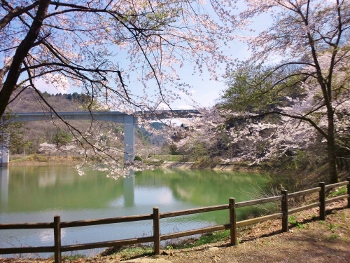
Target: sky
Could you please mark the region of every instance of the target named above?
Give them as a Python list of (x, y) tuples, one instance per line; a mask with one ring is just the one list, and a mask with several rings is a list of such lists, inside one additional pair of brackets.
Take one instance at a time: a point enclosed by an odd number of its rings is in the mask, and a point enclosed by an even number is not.
[[(174, 101), (171, 105), (173, 109), (191, 109), (201, 107), (209, 107), (214, 106), (221, 96), (223, 92), (227, 87), (223, 78), (222, 78), (217, 81), (210, 79), (209, 73), (204, 71), (202, 75), (197, 74), (195, 75), (192, 74), (193, 71), (191, 66), (185, 64), (183, 68), (179, 71), (180, 79), (179, 81), (189, 85), (188, 92), (193, 95), (190, 97), (184, 94), (180, 94), (181, 100)], [(228, 44), (230, 45), (225, 48), (231, 53), (229, 55), (234, 59), (244, 60), (248, 58), (249, 54), (247, 47), (244, 44), (237, 41), (237, 42)], [(51, 94), (62, 93), (71, 93), (76, 92), (80, 93), (80, 90), (73, 87), (59, 87), (57, 88), (50, 85), (41, 80), (35, 82), (40, 90), (44, 92), (45, 91)], [(255, 30), (259, 31), (265, 27), (269, 19), (268, 17), (263, 17), (253, 22), (252, 26)], [(222, 69), (217, 69), (220, 75), (224, 75), (224, 71), (225, 65), (223, 65)], [(128, 86), (133, 87), (138, 84), (130, 82), (131, 83), (126, 83)], [(150, 88), (151, 91), (157, 88)], [(135, 73), (135, 79), (137, 77)]]
[[(225, 83), (221, 81), (210, 80), (209, 75), (202, 75), (183, 74), (181, 77), (181, 81), (189, 84), (190, 86), (188, 89), (189, 93), (193, 95), (190, 97), (186, 94), (180, 92), (181, 100), (175, 101), (172, 105), (173, 109), (192, 109), (196, 106), (193, 104), (198, 104), (199, 107), (209, 107), (214, 105), (216, 100), (220, 98), (220, 94), (226, 87)], [(51, 94), (64, 93), (71, 93), (76, 92), (80, 93), (80, 89), (77, 89), (73, 87), (55, 87), (51, 85), (46, 83), (42, 80), (37, 80), (36, 84), (42, 92), (47, 92)], [(195, 102), (191, 101), (194, 100)], [(162, 105), (159, 106), (162, 107)]]
[[(181, 99), (174, 102), (171, 106), (175, 109), (192, 109), (196, 107), (209, 107), (214, 106), (222, 93), (227, 87), (223, 78), (219, 79), (218, 81), (211, 79), (210, 74), (205, 70), (201, 75), (197, 74), (193, 74), (192, 66), (184, 64), (186, 65), (179, 71), (180, 79), (179, 81), (189, 84), (188, 92), (193, 95), (189, 97), (185, 94), (178, 93), (181, 95)], [(36, 84), (42, 92), (47, 92), (51, 94), (81, 92), (81, 90), (70, 86), (65, 86), (55, 87), (40, 79), (35, 82)], [(230, 48), (232, 51), (232, 57), (242, 59), (246, 58), (247, 50), (243, 44), (237, 43)], [(221, 68), (220, 75), (224, 75), (224, 69)], [(134, 85), (131, 81), (128, 85), (132, 86)]]
[[(219, 100), (222, 93), (227, 87), (223, 78), (216, 80), (211, 79), (210, 74), (205, 70), (201, 75), (197, 74), (192, 74), (193, 70), (191, 66), (186, 64), (179, 72), (180, 80), (178, 81), (189, 84), (188, 92), (193, 95), (190, 98), (187, 94), (179, 93), (182, 99), (176, 101), (171, 105), (173, 109), (190, 109), (214, 106), (217, 101)], [(55, 87), (52, 85), (48, 84), (43, 80), (36, 80), (36, 84), (42, 92), (47, 92), (51, 94), (81, 92), (81, 90), (70, 86), (62, 87)], [(237, 43), (232, 45), (231, 49), (232, 51), (232, 57), (242, 59), (247, 58), (247, 48), (243, 44)], [(221, 69), (219, 75), (224, 75), (224, 69)], [(165, 104), (159, 106), (161, 107), (167, 108)], [(128, 85), (132, 86), (134, 85), (131, 81)]]

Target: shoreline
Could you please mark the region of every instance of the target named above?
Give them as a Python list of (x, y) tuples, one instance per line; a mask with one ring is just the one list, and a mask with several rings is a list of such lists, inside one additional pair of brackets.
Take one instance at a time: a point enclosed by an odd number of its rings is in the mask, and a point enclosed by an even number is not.
[(197, 167), (195, 162), (181, 162), (167, 161), (163, 161), (165, 162), (159, 166), (163, 168), (176, 169), (191, 169), (206, 170), (206, 169), (218, 171), (229, 171), (250, 172), (262, 172), (257, 166), (250, 167), (246, 164), (238, 163), (219, 163), (217, 164), (213, 167), (207, 166), (209, 167)]
[(22, 167), (35, 166), (40, 166), (59, 165), (76, 165), (80, 163), (81, 161), (70, 158), (59, 157), (59, 158), (53, 157), (55, 158), (51, 157), (48, 159), (43, 160), (33, 159), (18, 159), (10, 160), (8, 167), (18, 166)]
[[(256, 165), (251, 167), (246, 164), (238, 163), (219, 163), (212, 167), (208, 164), (208, 166), (200, 167), (194, 162), (183, 162), (169, 161), (165, 161), (160, 164), (153, 165), (158, 168), (175, 169), (189, 169), (204, 170), (227, 171), (252, 172), (263, 172)], [(81, 163), (80, 157), (66, 156), (68, 157), (56, 156), (32, 155), (28, 156), (19, 156), (18, 158), (14, 157), (9, 163), (7, 167), (20, 166), (20, 167), (37, 166), (63, 165), (71, 165), (73, 166)]]

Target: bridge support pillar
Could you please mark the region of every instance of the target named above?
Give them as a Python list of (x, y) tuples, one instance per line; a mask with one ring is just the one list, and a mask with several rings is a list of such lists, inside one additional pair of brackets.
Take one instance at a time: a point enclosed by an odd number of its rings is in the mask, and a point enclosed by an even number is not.
[(124, 117), (124, 162), (125, 164), (129, 163), (133, 161), (135, 156), (134, 147), (135, 142), (133, 141), (135, 140), (134, 136), (134, 117), (133, 115), (129, 115)]
[(9, 162), (9, 134), (2, 131), (0, 133), (0, 167), (7, 167)]

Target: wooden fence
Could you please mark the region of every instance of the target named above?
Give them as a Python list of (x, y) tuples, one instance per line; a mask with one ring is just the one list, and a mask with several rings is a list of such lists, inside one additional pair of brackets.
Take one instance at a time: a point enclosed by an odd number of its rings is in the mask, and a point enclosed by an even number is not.
[[(246, 226), (268, 220), (277, 219), (282, 219), (282, 232), (288, 232), (288, 215), (319, 206), (319, 220), (325, 220), (326, 214), (326, 204), (342, 199), (347, 198), (347, 207), (350, 208), (350, 176), (346, 181), (328, 185), (320, 182), (318, 187), (288, 194), (286, 190), (281, 190), (281, 195), (236, 203), (234, 198), (230, 198), (228, 204), (185, 210), (172, 212), (160, 213), (158, 208), (153, 208), (153, 213), (144, 215), (131, 216), (91, 220), (64, 222), (60, 222), (60, 217), (55, 215), (53, 223), (33, 223), (11, 224), (0, 224), (0, 230), (19, 229), (43, 229), (48, 228), (54, 231), (54, 246), (28, 247), (22, 247), (0, 248), (0, 254), (37, 253), (41, 253), (54, 252), (55, 263), (61, 263), (61, 253), (71, 251), (117, 246), (144, 243), (154, 243), (154, 254), (160, 254), (160, 241), (164, 240), (229, 229), (230, 231), (230, 245), (237, 245), (237, 229)], [(136, 238), (110, 241), (69, 245), (61, 246), (61, 229), (64, 228), (111, 224), (126, 222), (144, 221), (142, 220), (153, 220), (153, 235), (149, 236)], [(160, 219), (214, 211), (229, 210), (229, 223), (197, 229), (161, 235), (160, 230)], [(268, 203), (273, 202), (280, 202), (280, 212), (242, 221), (236, 221), (236, 210), (239, 208)], [(288, 204), (290, 199), (319, 192), (319, 198), (318, 202), (299, 207), (288, 209)], [(342, 195), (330, 198), (326, 198), (326, 192), (331, 189), (347, 185), (347, 193)]]

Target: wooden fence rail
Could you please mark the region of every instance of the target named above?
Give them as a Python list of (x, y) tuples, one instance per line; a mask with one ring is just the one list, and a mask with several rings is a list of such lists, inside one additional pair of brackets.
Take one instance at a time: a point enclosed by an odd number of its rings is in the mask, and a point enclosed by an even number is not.
[[(324, 185), (326, 184), (321, 182), (318, 187), (288, 194), (286, 190), (281, 190), (281, 195), (236, 203), (234, 198), (230, 198), (228, 204), (199, 208), (170, 212), (160, 213), (158, 208), (155, 207), (152, 214), (90, 220), (86, 220), (65, 222), (60, 222), (60, 217), (55, 215), (53, 223), (32, 223), (10, 224), (0, 224), (0, 230), (21, 229), (53, 229), (54, 233), (54, 246), (28, 247), (22, 247), (0, 248), (0, 254), (39, 253), (54, 253), (55, 263), (61, 263), (61, 253), (71, 251), (108, 247), (134, 244), (145, 243), (153, 243), (155, 255), (160, 253), (160, 241), (164, 240), (229, 229), (230, 231), (230, 245), (237, 245), (237, 232), (238, 228), (269, 220), (281, 218), (282, 222), (282, 231), (286, 233), (289, 229), (288, 222), (288, 215), (319, 206), (319, 220), (325, 220), (326, 214), (326, 204), (342, 199), (347, 198), (347, 207), (350, 208), (350, 176), (346, 181), (334, 184)], [(64, 228), (111, 224), (140, 221), (145, 220), (153, 220), (153, 235), (135, 238), (109, 241), (68, 245), (61, 246), (61, 229)], [(160, 230), (160, 223), (161, 219), (186, 215), (216, 211), (220, 210), (229, 210), (229, 223), (197, 229), (161, 235)], [(273, 202), (280, 202), (280, 212), (255, 218), (236, 222), (236, 213), (238, 208), (268, 203)], [(317, 202), (299, 207), (288, 209), (289, 199), (297, 197), (319, 192), (319, 197)], [(347, 193), (336, 197), (326, 198), (326, 191), (340, 186), (347, 186)]]

